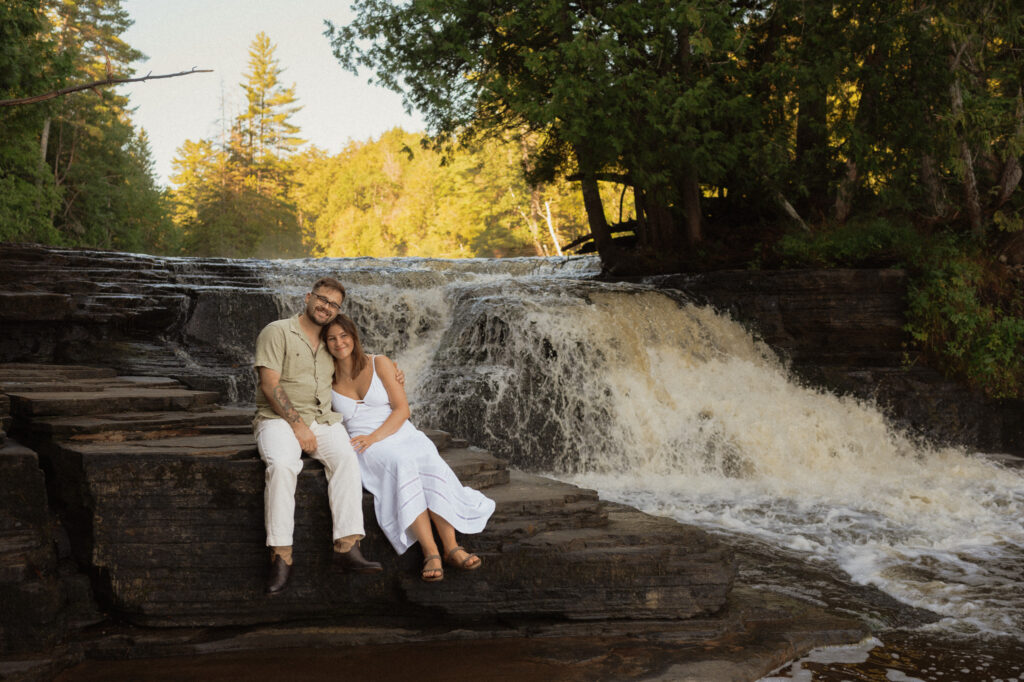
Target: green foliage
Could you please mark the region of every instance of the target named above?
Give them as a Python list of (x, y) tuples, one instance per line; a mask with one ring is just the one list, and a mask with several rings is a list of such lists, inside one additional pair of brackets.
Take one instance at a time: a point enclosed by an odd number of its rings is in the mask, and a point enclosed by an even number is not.
[[(60, 195), (40, 157), (38, 137), (50, 112), (50, 104), (32, 107), (0, 107), (0, 128), (3, 132), (0, 142), (0, 241), (35, 241), (53, 243), (60, 238), (53, 225), (52, 216), (58, 205)], [(0, 4), (0, 98), (17, 98), (35, 94), (36, 90), (58, 86), (62, 73), (55, 68), (58, 56), (45, 14), (38, 3), (18, 2)]]
[(883, 263), (906, 268), (909, 274), (906, 330), (937, 367), (962, 378), (992, 397), (1024, 397), (1024, 295), (1019, 286), (1007, 286), (999, 264), (984, 256), (975, 243), (949, 233), (922, 234), (906, 223), (894, 223), (881, 218), (810, 234), (792, 232), (778, 241), (777, 249), (786, 266), (839, 267), (875, 266)]
[(493, 257), (523, 255), (548, 255), (556, 253), (546, 221), (549, 210), (560, 245), (577, 237), (583, 229), (583, 210), (573, 188), (564, 182), (530, 187), (518, 160), (524, 154), (519, 142), (490, 141), (475, 151), (460, 150), (445, 157), (422, 142), (422, 135), (394, 129), (374, 141), (354, 143), (333, 158), (315, 150), (294, 158), (295, 200), (317, 255), (344, 256)]
[(973, 249), (964, 247), (951, 240), (942, 240), (926, 252), (908, 290), (908, 330), (916, 341), (948, 371), (967, 378), (969, 382), (994, 397), (1024, 397), (1024, 296), (1019, 289), (1002, 292), (988, 262)]
[[(653, 245), (677, 232), (684, 215), (690, 245), (702, 238), (698, 186), (712, 186), (732, 213), (774, 220), (794, 212), (815, 228), (883, 210), (991, 239), (994, 225), (1014, 226), (1024, 207), (1019, 185), (1024, 123), (1024, 4), (1007, 2), (926, 2), (859, 0), (841, 3), (808, 3), (802, 0), (571, 3), (542, 0), (499, 3), (361, 0), (354, 5), (355, 21), (328, 29), (337, 56), (346, 69), (373, 69), (379, 83), (403, 93), (407, 103), (425, 114), (431, 132), (441, 140), (526, 130), (542, 139), (529, 164), (547, 180), (561, 174), (617, 173), (636, 190), (641, 207), (637, 229), (641, 244)], [(597, 237), (602, 221), (590, 221)]]
[(782, 236), (775, 246), (784, 267), (847, 267), (902, 266), (917, 262), (926, 246), (925, 241), (912, 224), (904, 220), (875, 217), (871, 218), (859, 218), (809, 234), (802, 231), (792, 231)]
[(180, 233), (176, 244), (181, 252), (191, 255), (238, 257), (300, 257), (309, 255), (309, 244), (304, 242), (300, 217), (293, 200), (294, 184), (291, 156), (305, 142), (296, 136), (300, 129), (289, 120), (299, 110), (294, 85), (285, 89), (279, 79), (282, 69), (274, 56), (275, 48), (266, 34), (260, 32), (250, 45), (247, 78), (241, 85), (246, 97), (247, 107), (234, 121), (229, 139), (220, 145), (208, 140), (184, 141), (173, 162), (175, 172), (171, 179), (175, 186), (172, 196), (174, 221)]
[[(165, 198), (155, 182), (149, 148), (144, 132), (136, 131), (129, 117), (127, 99), (110, 90), (80, 92), (50, 101), (0, 109), (0, 124), (5, 132), (0, 147), (0, 239), (139, 250), (157, 248), (170, 229)], [(119, 37), (132, 22), (118, 0), (44, 0), (4, 3), (0, 8), (0, 97), (7, 98), (39, 94), (68, 85), (131, 75), (130, 63), (142, 57)]]
[[(679, 2), (579, 4), (542, 0), (491, 3), (485, 7), (470, 0), (440, 3), (429, 0), (393, 4), (379, 0), (361, 0), (352, 7), (356, 18), (349, 26), (329, 28), (336, 55), (345, 67), (374, 69), (381, 84), (403, 92), (407, 103), (424, 113), (431, 131), (440, 141), (527, 132), (543, 142), (531, 152), (529, 163), (534, 169), (578, 173), (589, 179), (603, 172), (620, 173), (642, 198), (641, 241), (652, 247), (674, 248), (681, 240), (673, 214), (686, 211), (700, 218), (698, 181), (719, 182), (744, 155), (749, 138), (737, 122), (752, 116), (752, 100), (734, 89), (735, 61), (727, 57), (737, 37), (726, 2)], [(589, 205), (591, 225), (606, 229), (594, 214), (603, 211), (596, 203)], [(699, 237), (700, 224), (690, 224), (694, 238)]]
[(282, 69), (274, 55), (276, 48), (265, 33), (259, 32), (250, 47), (248, 68), (245, 81), (240, 84), (245, 94), (247, 105), (245, 111), (236, 118), (231, 142), (228, 148), (249, 187), (260, 195), (282, 197), (287, 194), (287, 174), (285, 163), (288, 156), (298, 150), (306, 142), (298, 137), (299, 128), (291, 122), (290, 118), (302, 108), (297, 103), (294, 84), (286, 89), (280, 81)]
[[(482, 140), (474, 150), (454, 147), (445, 155), (421, 136), (393, 129), (376, 141), (353, 143), (334, 158), (315, 148), (302, 150), (297, 128), (288, 121), (297, 108), (294, 88), (283, 88), (278, 80), (281, 72), (268, 37), (262, 33), (253, 41), (245, 83), (247, 109), (235, 119), (230, 138), (220, 143), (186, 140), (174, 160), (174, 221), (180, 235), (178, 244), (182, 253), (201, 255), (287, 257), (308, 255), (347, 256), (431, 256), (450, 257), (555, 254), (551, 230), (563, 244), (580, 236), (582, 209), (570, 183), (528, 184), (523, 162), (540, 138), (523, 133), (513, 141)], [(546, 223), (550, 209), (552, 228)]]

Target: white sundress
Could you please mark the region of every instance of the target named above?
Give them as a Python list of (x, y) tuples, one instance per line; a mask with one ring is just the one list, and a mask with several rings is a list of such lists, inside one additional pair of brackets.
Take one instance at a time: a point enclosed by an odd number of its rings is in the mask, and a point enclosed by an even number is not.
[[(372, 445), (358, 456), (363, 487), (374, 495), (374, 508), (378, 523), (398, 554), (402, 554), (417, 541), (407, 530), (414, 520), (427, 509), (444, 518), (460, 533), (469, 534), (482, 532), (495, 507), (495, 502), (473, 488), (463, 486), (449, 466), (440, 456), (433, 442), (407, 419), (395, 433)], [(371, 384), (362, 400), (355, 400), (332, 390), (332, 407), (343, 416), (344, 424), (351, 437), (370, 434), (382, 424), (392, 412), (386, 389), (375, 371), (375, 356), (371, 356), (372, 370)]]

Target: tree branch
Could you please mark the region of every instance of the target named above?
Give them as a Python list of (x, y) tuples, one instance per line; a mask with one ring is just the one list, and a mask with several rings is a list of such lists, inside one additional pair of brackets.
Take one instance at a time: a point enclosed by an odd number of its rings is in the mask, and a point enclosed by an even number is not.
[(212, 69), (198, 69), (194, 67), (190, 70), (172, 74), (154, 75), (149, 74), (139, 78), (111, 78), (64, 88), (44, 94), (16, 99), (0, 100), (0, 106), (11, 106), (34, 103), (49, 100), (70, 93), (102, 86), (136, 82), (142, 82), (152, 79), (170, 78), (198, 73), (212, 72)]

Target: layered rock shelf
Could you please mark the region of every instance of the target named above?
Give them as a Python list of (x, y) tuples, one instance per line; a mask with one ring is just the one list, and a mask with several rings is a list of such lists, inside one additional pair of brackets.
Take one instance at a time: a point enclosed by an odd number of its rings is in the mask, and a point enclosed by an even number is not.
[[(18, 654), (58, 646), (84, 625), (112, 618), (120, 623), (165, 629), (177, 652), (189, 636), (193, 654), (220, 628), (237, 649), (239, 626), (265, 626), (255, 643), (295, 636), (265, 625), (319, 622), (318, 641), (343, 624), (387, 622), (391, 628), (360, 629), (361, 641), (387, 641), (400, 628), (422, 628), (424, 634), (441, 624), (496, 633), (512, 623), (563, 634), (638, 632), (657, 639), (672, 630), (675, 638), (704, 640), (743, 633), (751, 626), (734, 613), (724, 618), (737, 567), (731, 552), (700, 530), (600, 500), (594, 491), (514, 470), (488, 453), (437, 431), (428, 433), (463, 482), (486, 492), (498, 505), (486, 530), (465, 540), (484, 560), (484, 568), (468, 574), (450, 569), (440, 584), (419, 581), (419, 552), (396, 556), (374, 522), (371, 495), (363, 496), (367, 533), (363, 552), (385, 564), (382, 576), (344, 576), (330, 571), (330, 528), (325, 479), (317, 461), (306, 461), (297, 489), (296, 570), (288, 591), (268, 598), (261, 591), (268, 558), (263, 535), (263, 470), (251, 434), (251, 408), (218, 406), (216, 393), (189, 389), (166, 378), (120, 376), (111, 369), (61, 365), (0, 364), (0, 391), (8, 399), (11, 436), (0, 450), (0, 467), (5, 482), (0, 497), (0, 591), (5, 600), (0, 632), (0, 676), (43, 680), (57, 664), (32, 667)], [(135, 656), (148, 649), (103, 637), (92, 644), (106, 657)], [(862, 632), (847, 622), (829, 628), (817, 643)]]
[[(821, 580), (768, 551), (764, 556), (681, 524), (600, 500), (595, 492), (526, 472), (441, 431), (429, 433), (460, 478), (497, 500), (497, 509), (485, 532), (465, 540), (485, 561), (475, 574), (449, 570), (441, 584), (421, 583), (417, 549), (397, 558), (375, 524), (370, 496), (363, 498), (368, 534), (363, 551), (386, 566), (382, 576), (342, 576), (330, 572), (330, 529), (324, 477), (317, 462), (306, 461), (297, 496), (296, 573), (288, 592), (269, 598), (261, 591), (268, 558), (263, 535), (263, 469), (251, 436), (251, 341), (263, 324), (284, 314), (274, 284), (266, 281), (267, 262), (171, 258), (0, 243), (0, 401), (0, 679), (42, 680), (77, 662), (307, 647), (406, 646), (489, 642), (479, 646), (543, 660), (575, 679), (755, 679), (814, 646), (857, 641), (867, 629), (844, 615), (847, 596), (883, 605), (879, 621), (892, 626), (931, 618), (880, 598), (872, 588), (835, 583), (817, 605), (759, 587), (758, 570), (782, 571), (796, 582)], [(936, 434), (1006, 450), (1006, 443), (1020, 443), (1020, 403), (990, 403), (923, 369), (903, 369), (902, 274), (891, 271), (841, 273), (724, 273), (664, 279), (659, 283), (730, 310), (786, 356), (807, 380), (880, 400), (897, 417)]]
[(253, 378), (248, 366), (223, 339), (236, 336), (246, 352), (263, 324), (280, 316), (277, 307), (260, 274), (262, 262), (253, 260), (162, 258), (126, 253), (40, 247), (21, 244), (0, 244), (0, 318), (6, 332), (0, 336), (0, 361), (55, 362), (104, 366), (135, 375), (174, 377), (194, 388), (209, 389), (243, 402), (252, 400)]
[(261, 592), (268, 557), (263, 541), (263, 469), (251, 436), (251, 409), (216, 407), (217, 395), (160, 378), (111, 376), (109, 371), (57, 366), (0, 366), (0, 384), (9, 397), (21, 438), (41, 456), (77, 562), (91, 573), (100, 601), (134, 624), (157, 626), (224, 626), (321, 616), (418, 614), (425, 608), (470, 619), (501, 615), (569, 618), (683, 618), (714, 612), (723, 604), (736, 570), (728, 552), (700, 531), (622, 508), (611, 514), (593, 491), (509, 470), (503, 462), (436, 431), (430, 434), (463, 483), (488, 491), (498, 505), (489, 528), (471, 541), (489, 569), (474, 575), (454, 572), (440, 585), (424, 585), (418, 578), (419, 555), (396, 556), (374, 522), (371, 495), (363, 495), (367, 530), (363, 551), (385, 563), (385, 577), (338, 578), (330, 571), (330, 524), (323, 471), (315, 460), (306, 461), (297, 491), (296, 576), (287, 593), (268, 600)]
[[(174, 377), (191, 388), (217, 391), (230, 402), (252, 402), (255, 382), (249, 364), (254, 340), (261, 326), (281, 316), (276, 290), (266, 280), (266, 261), (216, 258), (162, 258), (135, 254), (0, 243), (0, 320), (6, 333), (0, 336), (0, 361), (103, 365), (125, 374)], [(790, 361), (795, 372), (811, 384), (877, 401), (894, 419), (925, 435), (986, 450), (1024, 454), (1024, 400), (990, 400), (926, 366), (903, 327), (907, 278), (899, 269), (859, 270), (731, 271), (661, 276), (644, 280), (730, 312)]]

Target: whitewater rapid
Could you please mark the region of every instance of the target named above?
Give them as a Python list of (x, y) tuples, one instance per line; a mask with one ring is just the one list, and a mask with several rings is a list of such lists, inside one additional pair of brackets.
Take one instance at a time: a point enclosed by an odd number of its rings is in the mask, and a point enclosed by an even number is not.
[(929, 628), (966, 635), (1002, 634), (1024, 639), (1024, 474), (961, 449), (930, 446), (892, 428), (873, 405), (800, 385), (771, 351), (725, 315), (687, 302), (681, 294), (636, 285), (599, 283), (591, 279), (597, 263), (587, 259), (528, 259), (461, 261), (418, 259), (329, 259), (273, 262), (267, 280), (281, 295), (282, 312), (293, 310), (311, 281), (327, 270), (348, 286), (347, 311), (363, 329), (367, 348), (393, 356), (407, 372), (414, 419), (421, 426), (447, 429), (510, 460), (514, 466), (542, 471), (599, 491), (603, 497), (707, 529), (770, 544), (861, 584), (872, 585), (907, 604), (928, 609), (943, 617)]

